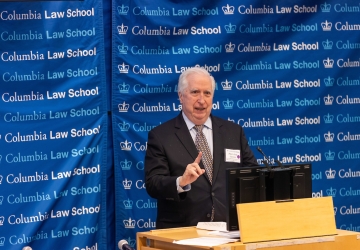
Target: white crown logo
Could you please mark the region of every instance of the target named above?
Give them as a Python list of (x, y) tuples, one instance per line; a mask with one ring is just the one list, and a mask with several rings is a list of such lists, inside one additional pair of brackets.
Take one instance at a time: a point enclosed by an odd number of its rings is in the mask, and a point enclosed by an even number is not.
[(327, 38), (327, 40), (322, 42), (323, 48), (326, 50), (331, 50), (333, 45), (333, 42), (328, 40)]
[(325, 114), (324, 117), (323, 116), (325, 123), (329, 123), (328, 124), (333, 122), (334, 116), (329, 114), (329, 112), (326, 116)]
[(324, 67), (327, 68), (333, 68), (334, 60), (329, 58), (328, 56), (328, 58), (323, 60)]
[(231, 71), (234, 64), (229, 62), (228, 60), (228, 62), (223, 64), (224, 70), (225, 71)]
[(119, 64), (118, 67), (120, 73), (128, 73), (129, 69), (129, 65), (126, 65), (124, 62), (123, 64)]
[(125, 209), (132, 209), (133, 203), (133, 201), (128, 199), (129, 200), (124, 200), (123, 202)]
[(120, 129), (120, 131), (125, 132), (127, 132), (129, 130), (130, 126), (130, 124), (125, 122), (124, 120), (122, 123), (118, 123), (118, 125)]
[(324, 97), (324, 101), (325, 105), (332, 105), (334, 98), (335, 97), (331, 96), (328, 94), (329, 95)]
[(132, 165), (132, 161), (128, 161), (126, 158), (125, 161), (121, 161), (120, 164), (120, 165), (123, 171), (124, 170), (130, 170)]
[(225, 15), (229, 15), (234, 14), (234, 6), (229, 6), (229, 4), (226, 4), (228, 5), (222, 7), (222, 9)]
[(230, 43), (225, 45), (226, 53), (232, 53), (233, 52), (235, 48), (235, 44), (232, 44), (230, 41)]
[(124, 42), (122, 45), (118, 45), (118, 49), (120, 54), (127, 54), (128, 48), (128, 46), (125, 46)]
[(327, 195), (330, 196), (335, 197), (336, 195), (336, 189), (333, 189), (331, 186), (331, 188), (326, 190)]
[(120, 144), (121, 150), (130, 151), (131, 151), (132, 145), (132, 143), (127, 141), (127, 139), (125, 142), (121, 142)]
[(134, 228), (135, 228), (135, 225), (136, 221), (131, 219), (130, 217), (129, 220), (123, 220), (123, 221), (125, 228), (131, 228), (129, 229)]
[(125, 26), (123, 23), (121, 26), (117, 26), (118, 32), (119, 34), (124, 35), (127, 33), (128, 27), (129, 26)]
[(121, 93), (129, 93), (130, 85), (125, 83), (124, 81), (123, 83), (118, 85), (119, 91)]
[(119, 15), (127, 15), (128, 11), (129, 11), (129, 7), (127, 6), (121, 5), (123, 6), (118, 6), (117, 8)]
[(332, 78), (329, 76), (330, 77), (324, 78), (324, 82), (327, 87), (332, 87), (334, 83), (334, 78)]
[(331, 6), (331, 4), (327, 4), (325, 1), (325, 3), (320, 5), (321, 11), (324, 12), (330, 12)]
[(4, 222), (4, 216), (0, 216), (0, 226), (2, 226)]
[(5, 237), (1, 237), (0, 240), (0, 246), (4, 246), (5, 241)]
[(334, 179), (336, 174), (336, 171), (331, 169), (330, 167), (330, 169), (325, 171), (326, 177), (328, 179)]
[(327, 21), (326, 19), (326, 21), (321, 23), (321, 24), (323, 31), (331, 31), (332, 25), (332, 23)]
[(230, 23), (228, 24), (230, 25), (226, 25), (224, 26), (227, 33), (235, 33), (236, 29), (236, 25), (234, 25)]
[(329, 150), (328, 152), (325, 152), (325, 156), (326, 160), (334, 160), (335, 154), (336, 153)]
[(130, 190), (131, 189), (132, 181), (131, 180), (127, 180), (127, 178), (124, 179), (122, 183), (123, 183), (124, 189)]
[(118, 104), (119, 112), (128, 112), (129, 106), (129, 104), (126, 104), (124, 100), (124, 102), (120, 104)]
[(229, 82), (226, 78), (226, 81), (222, 82), (221, 83), (223, 90), (231, 90), (232, 88), (232, 84), (233, 84), (230, 80)]
[(325, 142), (333, 142), (334, 137), (334, 133), (330, 133), (330, 131), (327, 132), (329, 133), (324, 134)]
[(234, 101), (228, 99), (224, 101), (223, 100), (223, 105), (225, 109), (232, 109), (234, 104)]

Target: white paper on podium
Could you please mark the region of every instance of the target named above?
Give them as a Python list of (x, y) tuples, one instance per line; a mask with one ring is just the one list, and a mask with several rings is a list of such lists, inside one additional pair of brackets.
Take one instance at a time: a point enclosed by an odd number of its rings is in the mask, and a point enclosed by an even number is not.
[(240, 231), (227, 231), (227, 226), (226, 222), (198, 222), (196, 228), (211, 231), (207, 234), (215, 236), (219, 236), (229, 238), (235, 238), (239, 239), (240, 237)]
[(183, 240), (175, 241), (172, 243), (183, 245), (188, 245), (205, 246), (210, 247), (237, 241), (239, 240), (235, 239), (223, 238), (209, 237), (200, 237), (196, 238), (186, 239)]
[(224, 232), (215, 231), (211, 231), (207, 234), (211, 235), (225, 237), (227, 238), (240, 239), (240, 231), (236, 231)]
[(201, 229), (217, 231), (227, 232), (227, 226), (226, 222), (198, 222), (196, 228)]

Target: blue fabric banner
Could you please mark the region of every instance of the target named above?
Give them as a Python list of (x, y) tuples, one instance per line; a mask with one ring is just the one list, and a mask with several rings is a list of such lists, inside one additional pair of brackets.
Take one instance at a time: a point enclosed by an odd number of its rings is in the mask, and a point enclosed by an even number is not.
[[(352, 1), (313, 1), (303, 0), (296, 3), (280, 0), (273, 2), (260, 0), (244, 1), (174, 1), (115, 0), (111, 1), (0, 1), (0, 179), (0, 248), (12, 250), (30, 246), (34, 249), (54, 249), (60, 244), (63, 249), (114, 249), (118, 240), (125, 239), (134, 247), (137, 232), (155, 229), (157, 201), (147, 195), (144, 182), (144, 157), (147, 145), (147, 135), (150, 130), (178, 114), (182, 109), (177, 96), (177, 79), (186, 68), (196, 66), (206, 68), (216, 79), (216, 89), (212, 113), (243, 126), (250, 145), (260, 164), (263, 158), (255, 147), (260, 146), (273, 162), (277, 159), (284, 163), (298, 163), (311, 162), (313, 167), (313, 197), (333, 196), (337, 228), (360, 232), (358, 196), (360, 192), (359, 179), (360, 101), (359, 91), (360, 43), (359, 4)], [(116, 224), (116, 232), (112, 231), (111, 223)], [(116, 199), (114, 212), (112, 197)], [(111, 4), (104, 13), (103, 7)], [(115, 184), (111, 180), (114, 172)]]
[(113, 119), (116, 189), (117, 239), (126, 238), (134, 241), (136, 232), (156, 228), (156, 200), (149, 198), (144, 187), (143, 164), (146, 147), (147, 134), (150, 129), (175, 116), (182, 110), (177, 97), (177, 81), (180, 73), (189, 67), (197, 66), (205, 68), (215, 77), (217, 84), (212, 113), (244, 126), (249, 143), (260, 163), (264, 159), (255, 149), (259, 145), (273, 162), (277, 159), (284, 163), (296, 163), (311, 162), (313, 167), (313, 197), (333, 196), (337, 227), (341, 229), (360, 231), (358, 212), (360, 205), (356, 198), (359, 194), (359, 155), (358, 148), (360, 137), (359, 125), (359, 44), (360, 32), (358, 16), (360, 10), (358, 3), (337, 1), (301, 1), (297, 3), (286, 1), (200, 1), (183, 2), (165, 1), (119, 1), (113, 0)]
[(103, 30), (101, 1), (32, 2), (0, 2), (0, 103), (1, 124), (0, 141), (1, 148), (0, 159), (0, 249), (20, 249), (28, 245), (35, 249), (54, 249), (59, 246), (64, 249), (106, 249), (106, 226), (105, 222), (106, 210), (106, 179), (107, 157), (106, 141), (108, 127), (107, 118)]

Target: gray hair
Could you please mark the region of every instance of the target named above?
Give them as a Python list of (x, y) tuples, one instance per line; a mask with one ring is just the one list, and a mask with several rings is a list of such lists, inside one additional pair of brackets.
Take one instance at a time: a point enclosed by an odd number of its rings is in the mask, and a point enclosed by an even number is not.
[(187, 69), (180, 75), (178, 82), (178, 93), (183, 93), (186, 88), (188, 87), (188, 83), (187, 78), (189, 75), (196, 74), (201, 74), (209, 77), (212, 85), (212, 89), (214, 93), (215, 87), (215, 82), (214, 77), (210, 75), (208, 71), (203, 68), (199, 67), (192, 67)]

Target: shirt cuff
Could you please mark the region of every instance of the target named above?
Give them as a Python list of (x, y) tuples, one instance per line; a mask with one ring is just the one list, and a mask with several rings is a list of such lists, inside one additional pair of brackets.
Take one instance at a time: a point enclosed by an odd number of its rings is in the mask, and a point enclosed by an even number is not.
[(177, 192), (179, 193), (186, 192), (190, 190), (191, 190), (191, 184), (185, 185), (187, 186), (182, 187), (179, 185), (179, 181), (180, 177), (179, 176), (176, 180)]

